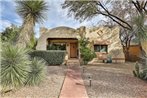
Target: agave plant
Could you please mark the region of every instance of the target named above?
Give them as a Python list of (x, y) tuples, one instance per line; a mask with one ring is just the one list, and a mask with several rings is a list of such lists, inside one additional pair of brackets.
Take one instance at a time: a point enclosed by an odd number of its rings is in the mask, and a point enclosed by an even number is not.
[(33, 57), (32, 62), (30, 66), (30, 71), (27, 77), (26, 85), (30, 85), (34, 86), (35, 85), (39, 85), (41, 82), (45, 77), (46, 71), (46, 67), (45, 69), (46, 65), (45, 67), (46, 63), (43, 59), (39, 58), (34, 58)]
[(22, 48), (8, 44), (4, 43), (6, 44), (2, 47), (1, 58), (1, 85), (4, 91), (5, 90), (14, 89), (19, 87), (23, 85), (26, 79), (27, 73), (28, 75), (30, 61), (27, 52), (28, 54), (28, 50), (27, 50), (23, 48)]

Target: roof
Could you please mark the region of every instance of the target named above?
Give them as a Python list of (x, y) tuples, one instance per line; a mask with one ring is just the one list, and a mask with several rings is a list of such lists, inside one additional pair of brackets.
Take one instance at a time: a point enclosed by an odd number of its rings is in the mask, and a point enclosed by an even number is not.
[(50, 38), (77, 38), (78, 34), (77, 34), (75, 29), (69, 27), (61, 26), (62, 27), (57, 27), (49, 30), (42, 34), (41, 37)]

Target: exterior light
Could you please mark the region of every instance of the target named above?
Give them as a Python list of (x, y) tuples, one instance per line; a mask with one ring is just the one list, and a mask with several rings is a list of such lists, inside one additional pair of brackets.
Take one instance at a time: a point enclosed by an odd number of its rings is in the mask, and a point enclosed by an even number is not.
[(83, 67), (83, 74), (85, 71), (85, 67)]
[(89, 85), (91, 88), (92, 84), (92, 76), (90, 76), (88, 77), (89, 81)]

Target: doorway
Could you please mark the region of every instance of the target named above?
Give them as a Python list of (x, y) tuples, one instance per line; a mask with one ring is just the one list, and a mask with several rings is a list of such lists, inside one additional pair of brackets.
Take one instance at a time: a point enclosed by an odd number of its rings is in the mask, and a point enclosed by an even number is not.
[(77, 43), (70, 43), (70, 58), (77, 58)]

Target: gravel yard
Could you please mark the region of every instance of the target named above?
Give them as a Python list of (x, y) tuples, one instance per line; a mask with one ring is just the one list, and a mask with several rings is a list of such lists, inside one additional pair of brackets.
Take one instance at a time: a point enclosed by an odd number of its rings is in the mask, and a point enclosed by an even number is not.
[[(147, 82), (144, 81), (137, 78), (133, 76), (132, 71), (134, 68), (134, 64), (132, 63), (127, 63), (123, 64), (102, 64), (94, 66), (91, 65), (85, 66), (85, 72), (83, 73), (83, 77), (84, 81), (87, 91), (89, 98), (147, 98)], [(92, 76), (92, 85), (90, 88), (89, 84), (89, 80), (88, 77), (91, 76)]]
[(48, 66), (47, 69), (47, 75), (46, 79), (42, 82), (40, 86), (30, 87), (25, 87), (20, 89), (15, 92), (10, 92), (4, 95), (2, 98), (58, 98), (58, 97), (60, 93), (61, 88), (65, 77), (65, 71), (66, 67), (64, 66)]

